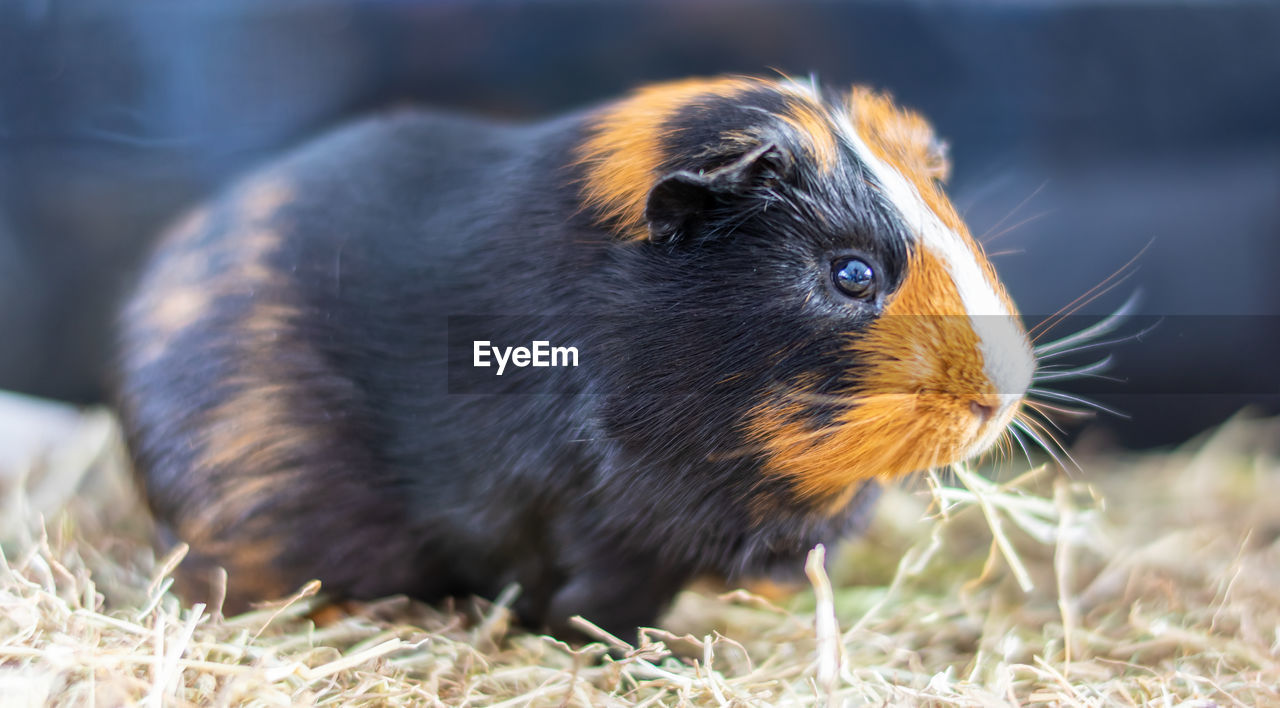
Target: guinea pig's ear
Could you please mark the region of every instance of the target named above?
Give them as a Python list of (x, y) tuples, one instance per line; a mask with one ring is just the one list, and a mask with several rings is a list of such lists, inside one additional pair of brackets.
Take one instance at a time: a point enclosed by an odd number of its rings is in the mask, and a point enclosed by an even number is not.
[(790, 177), (794, 168), (794, 160), (788, 152), (769, 142), (725, 165), (707, 172), (697, 173), (686, 170), (675, 171), (664, 176), (649, 192), (645, 214), (649, 227), (651, 240), (657, 243), (672, 243), (696, 231), (710, 210), (718, 206), (730, 203), (736, 198), (747, 197), (754, 189), (767, 188)]

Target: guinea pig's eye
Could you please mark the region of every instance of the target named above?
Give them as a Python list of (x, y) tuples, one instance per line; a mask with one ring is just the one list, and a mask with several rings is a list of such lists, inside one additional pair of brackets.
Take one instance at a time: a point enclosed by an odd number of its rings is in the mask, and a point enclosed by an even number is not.
[(835, 285), (841, 292), (851, 297), (862, 299), (871, 299), (877, 294), (877, 280), (875, 271), (870, 264), (860, 258), (852, 257), (846, 257), (834, 261), (832, 265), (832, 274)]

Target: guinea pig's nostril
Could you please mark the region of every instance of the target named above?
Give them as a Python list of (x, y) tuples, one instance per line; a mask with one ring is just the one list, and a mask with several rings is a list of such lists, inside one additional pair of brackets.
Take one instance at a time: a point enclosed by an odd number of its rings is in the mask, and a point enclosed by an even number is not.
[(992, 418), (995, 414), (996, 408), (991, 405), (981, 403), (977, 401), (971, 401), (970, 406), (972, 413), (978, 418), (980, 423), (984, 423)]

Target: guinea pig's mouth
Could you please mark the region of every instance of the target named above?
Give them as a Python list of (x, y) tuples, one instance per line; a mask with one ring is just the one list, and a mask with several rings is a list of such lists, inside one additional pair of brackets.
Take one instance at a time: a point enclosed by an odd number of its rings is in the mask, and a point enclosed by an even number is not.
[(800, 496), (835, 497), (866, 478), (891, 479), (972, 459), (1003, 443), (1008, 449), (1035, 370), (1034, 354), (1019, 323), (1011, 317), (986, 317), (977, 322), (967, 315), (886, 315), (849, 344), (850, 360), (857, 364), (845, 390), (834, 396), (814, 396), (801, 381), (792, 392), (755, 409), (749, 429), (752, 439), (766, 448), (766, 470), (792, 479)]
[[(935, 389), (915, 392), (864, 392), (841, 396), (817, 396), (796, 392), (756, 408), (749, 427), (750, 437), (766, 450), (766, 471), (790, 478), (802, 497), (835, 498), (864, 479), (891, 479), (973, 458), (995, 446), (1010, 427), (1021, 406), (1022, 394), (973, 395)], [(813, 411), (834, 405), (840, 409), (836, 415), (819, 423)]]
[(1007, 435), (1011, 435), (1011, 430), (1020, 413), (1025, 397), (1024, 393), (995, 393), (970, 402), (971, 411), (977, 420), (977, 426), (973, 441), (968, 447), (961, 461), (978, 458), (992, 449)]

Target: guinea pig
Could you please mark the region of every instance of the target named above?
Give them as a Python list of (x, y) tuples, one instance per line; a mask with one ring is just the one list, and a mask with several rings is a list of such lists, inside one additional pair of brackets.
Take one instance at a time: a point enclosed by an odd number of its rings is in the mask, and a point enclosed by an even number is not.
[[(861, 530), (882, 481), (978, 456), (1000, 440), (1020, 407), (1036, 365), (1015, 306), (943, 191), (949, 159), (926, 121), (868, 89), (835, 90), (785, 78), (726, 77), (651, 84), (619, 100), (542, 122), (518, 124), (406, 109), (340, 128), (264, 167), (189, 215), (160, 242), (122, 316), (117, 398), (141, 484), (166, 537), (191, 546), (180, 580), (192, 596), (210, 592), (212, 572), (225, 567), (228, 609), (284, 594), (315, 577), (332, 598), (493, 596), (518, 583), (517, 616), (530, 626), (568, 635), (575, 614), (623, 636), (651, 622), (689, 579), (710, 574), (732, 580), (800, 572), (807, 550)], [(537, 369), (539, 341), (562, 354), (564, 361)]]

